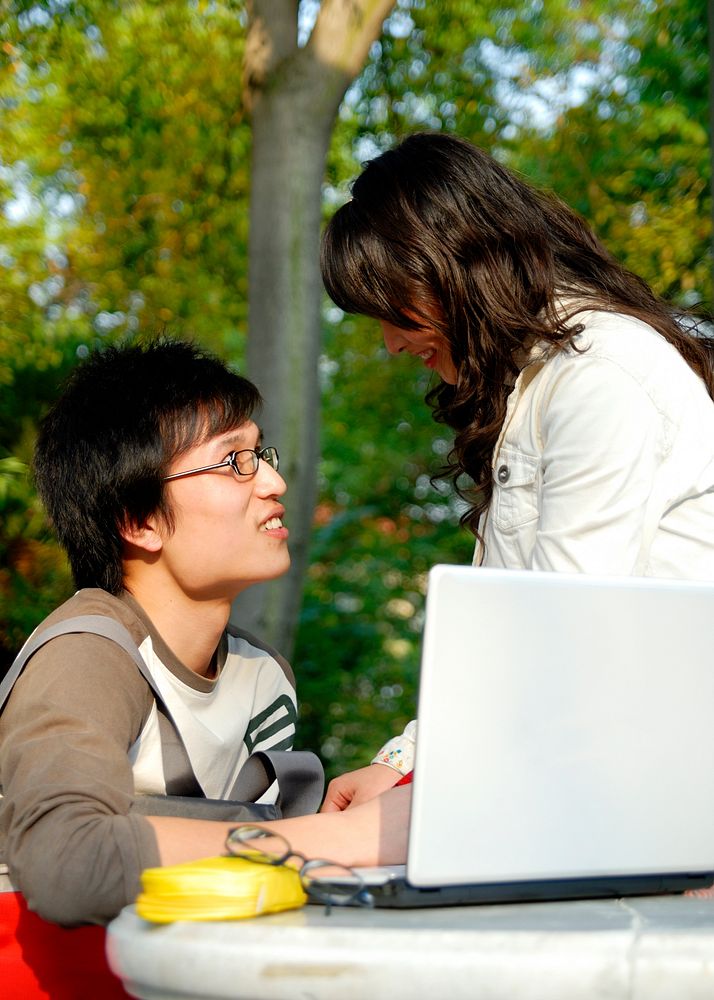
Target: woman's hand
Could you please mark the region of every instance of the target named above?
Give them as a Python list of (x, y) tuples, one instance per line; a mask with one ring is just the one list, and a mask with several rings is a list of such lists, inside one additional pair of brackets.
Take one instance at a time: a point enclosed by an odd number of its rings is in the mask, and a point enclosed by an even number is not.
[(364, 803), (393, 787), (402, 776), (400, 772), (386, 765), (375, 763), (340, 776), (330, 781), (320, 812), (332, 812), (341, 811)]

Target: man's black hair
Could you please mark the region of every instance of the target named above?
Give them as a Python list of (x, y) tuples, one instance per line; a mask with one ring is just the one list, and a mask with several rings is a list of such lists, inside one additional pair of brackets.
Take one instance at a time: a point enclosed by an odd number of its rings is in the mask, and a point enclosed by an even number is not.
[(248, 421), (263, 402), (256, 387), (217, 358), (189, 343), (160, 338), (149, 343), (114, 346), (94, 352), (72, 372), (59, 398), (41, 424), (34, 457), (34, 473), (38, 491), (61, 543), (67, 552), (77, 588), (100, 587), (115, 595), (122, 589), (122, 526), (142, 524), (150, 514), (159, 513), (171, 526), (171, 515), (162, 480), (174, 458), (205, 440), (235, 428)]

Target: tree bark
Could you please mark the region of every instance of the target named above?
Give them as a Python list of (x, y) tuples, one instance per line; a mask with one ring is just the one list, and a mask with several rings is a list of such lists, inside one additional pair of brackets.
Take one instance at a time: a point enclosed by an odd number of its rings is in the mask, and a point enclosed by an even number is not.
[(710, 241), (711, 266), (710, 271), (711, 289), (710, 287), (709, 305), (710, 311), (714, 313), (714, 0), (708, 0), (707, 6), (708, 14), (708, 41), (709, 63), (709, 138), (710, 160), (710, 184), (711, 202), (710, 219), (712, 227), (712, 233)]
[(247, 98), (252, 115), (252, 149), (249, 254), (249, 308), (247, 370), (267, 400), (262, 421), (265, 442), (279, 448), (282, 472), (288, 484), (286, 523), (290, 529), (291, 571), (280, 580), (250, 588), (236, 602), (233, 619), (264, 636), (287, 655), (291, 654), (307, 563), (319, 457), (319, 419), (320, 397), (318, 367), (321, 343), (321, 285), (318, 259), (324, 167), (335, 118), (345, 91), (360, 70), (395, 0), (324, 0), (306, 46), (297, 45), (297, 3), (292, 0), (252, 0), (244, 71)]

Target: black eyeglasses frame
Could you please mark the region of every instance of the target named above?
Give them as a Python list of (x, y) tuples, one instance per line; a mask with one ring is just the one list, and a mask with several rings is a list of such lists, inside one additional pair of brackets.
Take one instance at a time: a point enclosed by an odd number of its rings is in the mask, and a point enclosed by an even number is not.
[[(162, 482), (174, 480), (207, 472), (226, 467), (230, 467), (237, 476), (244, 479), (253, 476), (258, 472), (260, 459), (264, 461), (275, 471), (279, 471), (279, 456), (277, 450), (274, 446), (267, 446), (260, 449), (242, 449), (232, 452), (221, 462), (193, 469), (171, 474), (162, 478)], [(241, 470), (236, 456), (250, 454), (254, 456), (251, 470), (246, 473)]]

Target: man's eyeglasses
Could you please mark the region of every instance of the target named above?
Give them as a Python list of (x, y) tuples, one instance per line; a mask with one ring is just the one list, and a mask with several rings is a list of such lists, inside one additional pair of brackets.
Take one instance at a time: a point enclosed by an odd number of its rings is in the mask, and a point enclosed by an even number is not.
[(275, 470), (279, 470), (279, 457), (276, 447), (267, 447), (260, 449), (243, 449), (230, 453), (224, 461), (214, 464), (194, 469), (171, 474), (164, 477), (162, 481), (168, 481), (214, 470), (225, 467), (230, 467), (239, 477), (248, 477), (257, 473), (260, 460), (264, 461)]
[[(283, 865), (295, 858), (302, 863), (297, 870), (304, 890), (312, 901), (325, 905), (328, 911), (331, 906), (350, 905), (373, 906), (373, 900), (360, 875), (351, 868), (325, 859), (308, 859), (303, 855), (293, 850), (285, 838), (259, 826), (245, 825), (230, 830), (226, 840), (226, 848), (231, 855), (258, 863), (275, 866)], [(270, 838), (270, 849), (262, 850), (255, 842)]]

